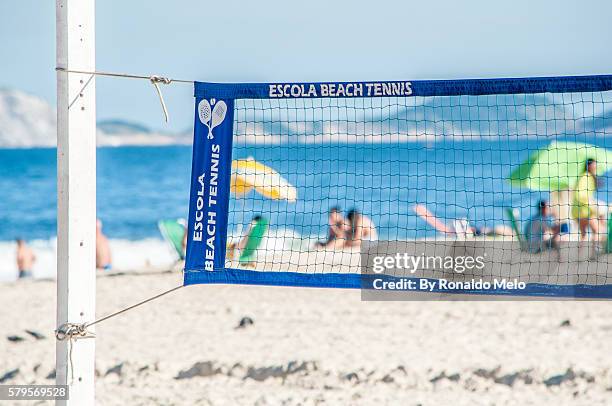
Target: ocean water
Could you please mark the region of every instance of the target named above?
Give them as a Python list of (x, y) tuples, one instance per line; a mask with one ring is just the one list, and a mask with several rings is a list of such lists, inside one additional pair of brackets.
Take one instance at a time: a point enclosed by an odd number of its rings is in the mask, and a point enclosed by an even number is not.
[[(115, 268), (128, 270), (151, 266), (164, 267), (173, 263), (175, 255), (162, 240), (157, 228), (157, 221), (161, 218), (172, 218), (187, 217), (191, 152), (190, 147), (168, 147), (160, 148), (138, 147), (99, 148), (97, 152), (97, 198), (98, 216), (103, 221), (104, 231), (110, 238)], [(0, 280), (14, 279), (17, 273), (14, 238), (25, 238), (34, 248), (38, 257), (33, 271), (36, 277), (55, 277), (56, 216), (56, 149), (0, 149), (0, 188), (2, 195), (0, 202)]]
[[(298, 202), (292, 203), (265, 200), (255, 193), (230, 202), (230, 233), (236, 237), (254, 214), (262, 214), (270, 219), (270, 235), (274, 246), (282, 246), (286, 241), (300, 239), (308, 243), (326, 235), (326, 211), (333, 206), (340, 206), (344, 211), (355, 207), (374, 220), (381, 238), (404, 239), (432, 236), (436, 233), (410, 210), (415, 203), (425, 204), (441, 219), (466, 218), (478, 226), (505, 224), (504, 207), (518, 208), (523, 219), (528, 217), (537, 199), (547, 195), (511, 187), (505, 180), (509, 173), (531, 153), (552, 141), (549, 137), (515, 138), (449, 139), (440, 142), (376, 143), (283, 144), (279, 145), (235, 145), (234, 158), (252, 157), (274, 168), (298, 189)], [(159, 219), (187, 217), (191, 161), (191, 148), (182, 146), (163, 147), (123, 147), (98, 149), (97, 205), (99, 218), (103, 221), (105, 233), (111, 238), (115, 268), (132, 269), (143, 266), (166, 266), (174, 261), (173, 253), (161, 239), (157, 226)], [(56, 151), (52, 149), (0, 149), (0, 280), (13, 280), (16, 274), (14, 238), (20, 237), (29, 241), (37, 251), (38, 260), (34, 272), (37, 277), (53, 277), (55, 272), (56, 204)], [(555, 140), (583, 141), (612, 149), (612, 140), (608, 137), (571, 136)], [(612, 183), (606, 178), (597, 198), (608, 201)]]

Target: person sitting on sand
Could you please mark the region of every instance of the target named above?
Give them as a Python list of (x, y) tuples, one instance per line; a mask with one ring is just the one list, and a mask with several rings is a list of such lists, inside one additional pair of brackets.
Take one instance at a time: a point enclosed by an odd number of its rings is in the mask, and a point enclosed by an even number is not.
[(96, 223), (96, 268), (100, 270), (108, 271), (112, 269), (111, 260), (111, 252), (109, 242), (107, 237), (103, 234), (102, 229), (102, 222), (98, 219)]
[(551, 249), (555, 249), (559, 247), (560, 229), (560, 225), (556, 223), (549, 206), (548, 202), (544, 200), (540, 200), (537, 205), (537, 212), (527, 223), (525, 229), (525, 238), (529, 252), (534, 253), (540, 253)]
[(23, 239), (16, 239), (17, 247), (17, 253), (16, 257), (17, 261), (17, 265), (19, 273), (19, 279), (25, 278), (32, 277), (32, 271), (35, 260), (36, 262), (36, 257), (32, 249), (27, 245)]
[(338, 249), (344, 246), (347, 236), (350, 231), (350, 227), (346, 218), (342, 214), (338, 206), (334, 206), (329, 211), (328, 219), (329, 229), (327, 241), (320, 241), (315, 244), (315, 247), (326, 249), (328, 248), (333, 249)]
[(360, 247), (362, 241), (377, 241), (378, 239), (376, 228), (372, 220), (355, 209), (351, 209), (347, 214), (347, 219), (349, 220), (350, 228), (344, 247)]

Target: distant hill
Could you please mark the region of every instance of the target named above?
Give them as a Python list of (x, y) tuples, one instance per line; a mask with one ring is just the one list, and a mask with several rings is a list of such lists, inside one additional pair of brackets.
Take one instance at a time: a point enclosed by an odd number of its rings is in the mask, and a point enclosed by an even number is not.
[(192, 135), (191, 131), (178, 134), (174, 133), (163, 133), (154, 131), (143, 125), (122, 120), (105, 120), (97, 122), (97, 145), (102, 146), (148, 145), (183, 145), (190, 144), (192, 140)]
[[(56, 112), (47, 102), (40, 98), (17, 90), (9, 89), (0, 89), (0, 148), (52, 147), (56, 145)], [(101, 146), (190, 144), (192, 136), (190, 132), (176, 134), (157, 132), (141, 124), (122, 120), (104, 120), (97, 123), (97, 144)]]
[[(246, 109), (233, 130), (238, 142), (270, 144), (284, 142), (317, 143), (336, 142), (401, 142), (421, 140), (435, 141), (450, 137), (474, 138), (489, 137), (558, 136), (566, 134), (612, 134), (612, 109), (604, 110), (604, 103), (582, 103), (567, 99), (562, 95), (538, 94), (533, 95), (461, 96), (426, 98), (410, 98), (406, 103), (396, 104), (381, 98), (365, 102), (356, 99), (337, 100), (330, 109), (317, 108), (313, 100), (304, 100), (306, 120), (292, 108), (280, 121), (277, 115), (270, 116), (260, 109)], [(42, 99), (16, 90), (0, 90), (0, 148), (17, 147), (54, 146), (56, 142), (55, 130), (56, 118), (53, 108)], [(192, 140), (191, 130), (181, 133), (166, 133), (154, 131), (144, 125), (123, 120), (106, 120), (98, 123), (97, 143), (101, 146), (190, 144)], [(352, 114), (350, 120), (342, 114)], [(374, 108), (367, 107), (370, 102)]]
[(301, 120), (290, 110), (288, 118), (282, 120), (259, 109), (246, 109), (245, 116), (235, 125), (234, 134), (236, 138), (248, 143), (298, 142), (303, 143), (346, 142), (381, 142), (439, 141), (450, 138), (470, 139), (492, 137), (550, 137), (580, 134), (612, 135), (612, 109), (604, 110), (604, 103), (591, 103), (586, 97), (583, 103), (566, 95), (558, 94), (537, 94), (523, 95), (425, 97), (414, 97), (397, 103), (392, 99), (374, 99), (363, 102), (358, 99), (335, 99), (328, 110), (320, 108), (317, 103), (310, 100), (300, 100), (307, 112), (308, 120)]
[(587, 131), (594, 131), (599, 132), (612, 133), (612, 108), (609, 108), (600, 115), (597, 115), (586, 120), (586, 122), (584, 126)]
[(97, 125), (98, 131), (101, 131), (107, 134), (117, 134), (140, 133), (148, 134), (152, 133), (151, 129), (143, 125), (138, 124), (121, 120), (105, 120), (101, 121), (98, 121)]
[(0, 147), (20, 147), (43, 146), (53, 146), (56, 142), (55, 131), (56, 133), (56, 114), (54, 109), (45, 101), (40, 98), (16, 90), (4, 89), (0, 89)]

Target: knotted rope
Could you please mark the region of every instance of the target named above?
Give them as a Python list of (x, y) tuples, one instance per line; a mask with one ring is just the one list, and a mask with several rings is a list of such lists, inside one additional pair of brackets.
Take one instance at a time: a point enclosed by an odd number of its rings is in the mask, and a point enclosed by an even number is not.
[[(71, 73), (88, 74), (94, 76), (99, 76), (118, 77), (136, 79), (147, 79), (154, 87), (158, 96), (164, 115), (165, 122), (169, 122), (169, 115), (159, 83), (168, 85), (173, 82), (193, 84), (193, 81), (177, 79), (172, 79), (167, 77), (156, 75), (145, 76), (143, 75), (137, 75), (111, 72), (95, 71), (72, 70), (61, 67), (56, 67), (56, 71)], [(92, 79), (90, 78), (79, 93), (82, 93)], [(79, 97), (77, 96), (74, 100), (75, 100)]]

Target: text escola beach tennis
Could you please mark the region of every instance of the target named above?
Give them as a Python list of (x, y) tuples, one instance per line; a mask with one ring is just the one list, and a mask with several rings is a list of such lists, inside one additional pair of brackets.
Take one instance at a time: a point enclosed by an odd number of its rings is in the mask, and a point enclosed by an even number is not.
[(346, 2), (197, 2), (151, 3), (85, 0), (27, 1), (0, 3), (0, 191), (0, 322), (0, 404), (13, 405), (406, 405), (610, 405), (612, 385), (610, 303), (612, 292), (612, 58), (609, 51), (612, 5), (604, 2), (404, 2), (389, 0), (374, 3)]

